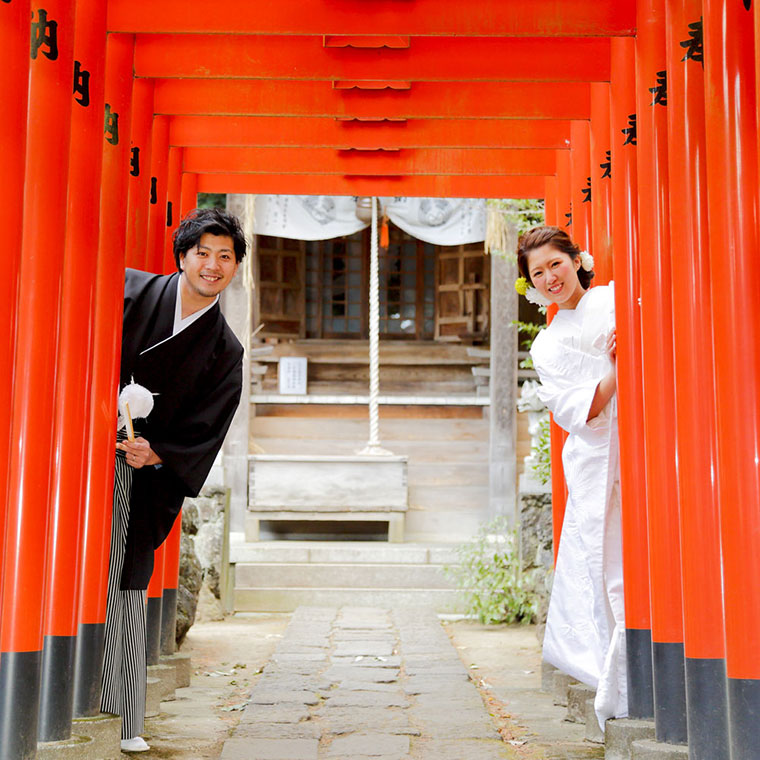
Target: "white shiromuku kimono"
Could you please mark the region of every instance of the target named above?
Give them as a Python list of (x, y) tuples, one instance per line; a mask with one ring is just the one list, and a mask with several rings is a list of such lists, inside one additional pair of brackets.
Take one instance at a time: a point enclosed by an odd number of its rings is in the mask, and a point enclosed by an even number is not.
[(553, 414), (557, 424), (569, 433), (562, 456), (568, 494), (548, 614), (543, 653), (544, 659), (567, 674), (596, 689), (595, 710), (603, 730), (606, 718), (627, 716), (627, 696), (617, 424), (617, 408), (615, 395), (596, 418), (586, 421), (598, 383), (612, 367), (606, 351), (606, 338), (614, 326), (614, 292), (612, 284), (589, 289), (574, 310), (560, 310), (549, 326), (536, 337), (530, 352), (541, 383), (539, 396)]

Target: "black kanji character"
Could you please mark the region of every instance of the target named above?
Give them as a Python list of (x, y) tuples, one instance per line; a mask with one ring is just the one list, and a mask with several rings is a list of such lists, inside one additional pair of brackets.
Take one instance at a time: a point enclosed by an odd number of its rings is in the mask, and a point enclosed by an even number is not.
[(82, 69), (80, 61), (74, 60), (74, 78), (73, 93), (77, 102), (84, 107), (88, 107), (90, 103), (90, 72), (86, 70)]
[(743, 0), (743, 2), (744, 6), (747, 11), (751, 10), (751, 6), (752, 4), (751, 0)]
[(648, 89), (654, 96), (651, 105), (658, 105), (667, 106), (667, 73), (665, 70), (657, 72), (657, 86)]
[(700, 20), (688, 25), (689, 31), (689, 39), (680, 42), (680, 46), (687, 50), (681, 61), (693, 60), (704, 65), (703, 46), (703, 20), (701, 17)]
[(131, 148), (130, 171), (130, 175), (136, 177), (140, 176), (140, 160), (139, 156), (140, 152), (140, 148), (138, 147)]
[(119, 139), (119, 131), (118, 124), (119, 114), (111, 111), (111, 106), (107, 102), (105, 105), (105, 120), (104, 131), (106, 135), (106, 140), (113, 145), (118, 145)]
[(567, 227), (571, 226), (572, 222), (572, 212), (566, 212), (564, 215), (567, 220), (568, 220), (565, 226)]
[(591, 177), (589, 176), (586, 181), (586, 187), (582, 188), (583, 199), (582, 202), (585, 203), (591, 201)]
[(600, 178), (606, 178), (611, 177), (611, 150), (607, 150), (605, 153), (606, 161), (599, 165), (602, 170), (603, 168), (603, 173)]
[(637, 143), (637, 135), (636, 114), (631, 114), (628, 118), (628, 122), (629, 126), (621, 131), (626, 137), (623, 145), (631, 144), (636, 145)]
[(157, 177), (151, 177), (150, 198), (150, 204), (154, 205), (157, 204)]
[(173, 223), (173, 214), (172, 216), (173, 209), (173, 205), (171, 201), (167, 201), (166, 225), (167, 227), (171, 227)]
[(33, 60), (37, 59), (37, 54), (44, 45), (48, 49), (42, 49), (42, 53), (50, 60), (56, 60), (58, 57), (58, 22), (47, 19), (47, 11), (43, 9), (38, 10), (39, 20), (31, 23), (31, 46), (30, 55)]

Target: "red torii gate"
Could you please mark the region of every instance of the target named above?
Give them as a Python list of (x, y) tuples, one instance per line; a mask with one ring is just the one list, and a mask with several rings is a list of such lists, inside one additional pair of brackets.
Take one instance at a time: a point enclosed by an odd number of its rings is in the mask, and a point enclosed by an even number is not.
[[(60, 687), (78, 652), (76, 715), (96, 712), (109, 533), (112, 431), (121, 321), (121, 286), (125, 259), (161, 271), (165, 261), (168, 199), (174, 223), (199, 191), (546, 198), (547, 222), (573, 226), (574, 238), (594, 252), (601, 281), (615, 277), (619, 339), (619, 396), (630, 707), (633, 717), (654, 717), (658, 740), (689, 743), (694, 758), (729, 758), (740, 760), (752, 757), (760, 696), (760, 339), (756, 315), (760, 274), (749, 262), (757, 247), (756, 34), (760, 13), (748, 0), (640, 0), (639, 4), (575, 0), (558, 15), (555, 1), (475, 0), (281, 1), (267, 5), (193, 0), (48, 0), (4, 0), (0, 33), (7, 199), (0, 211), (13, 256), (7, 267), (2, 322), (12, 327), (0, 349), (0, 398), (13, 413), (0, 421), (0, 487), (7, 494), (0, 519), (4, 539), (0, 639), (0, 745), (4, 757), (33, 757), (37, 740), (68, 737), (73, 693)], [(555, 437), (555, 510), (561, 523), (563, 488)], [(148, 595), (157, 600), (165, 583), (159, 571)], [(742, 357), (739, 366), (719, 357)]]

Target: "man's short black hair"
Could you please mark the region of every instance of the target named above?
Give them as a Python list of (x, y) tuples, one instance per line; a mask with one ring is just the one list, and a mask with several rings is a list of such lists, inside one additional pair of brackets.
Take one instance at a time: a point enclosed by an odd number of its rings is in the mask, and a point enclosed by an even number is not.
[(207, 233), (219, 236), (228, 236), (232, 238), (235, 256), (238, 263), (243, 259), (247, 251), (247, 245), (243, 231), (239, 221), (235, 216), (222, 209), (214, 208), (196, 208), (188, 213), (183, 219), (173, 235), (173, 249), (175, 261), (178, 271), (180, 271), (180, 256), (199, 244), (202, 235)]

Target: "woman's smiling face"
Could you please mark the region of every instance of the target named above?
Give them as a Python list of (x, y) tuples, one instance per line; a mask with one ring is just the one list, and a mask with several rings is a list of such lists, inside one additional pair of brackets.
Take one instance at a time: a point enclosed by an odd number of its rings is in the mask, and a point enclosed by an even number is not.
[(528, 270), (532, 284), (542, 295), (561, 309), (574, 309), (585, 292), (578, 278), (577, 272), (581, 265), (580, 257), (573, 258), (550, 245), (546, 244), (529, 252), (527, 258)]

